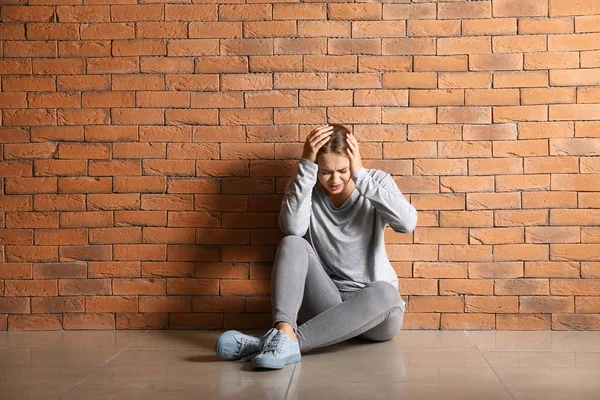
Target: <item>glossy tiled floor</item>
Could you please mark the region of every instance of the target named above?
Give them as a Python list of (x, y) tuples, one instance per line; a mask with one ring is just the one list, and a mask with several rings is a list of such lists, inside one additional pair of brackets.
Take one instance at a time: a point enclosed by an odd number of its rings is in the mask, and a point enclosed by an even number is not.
[(65, 332), (0, 332), (0, 399), (122, 400), (227, 399), (411, 399), (558, 400), (600, 399), (600, 332), (496, 332), (474, 331), (402, 331), (393, 341), (375, 344), (354, 340), (304, 354), (301, 362), (278, 371), (254, 371), (250, 363), (221, 362), (214, 354), (213, 346), (221, 331), (101, 331), (87, 332), (69, 331)]

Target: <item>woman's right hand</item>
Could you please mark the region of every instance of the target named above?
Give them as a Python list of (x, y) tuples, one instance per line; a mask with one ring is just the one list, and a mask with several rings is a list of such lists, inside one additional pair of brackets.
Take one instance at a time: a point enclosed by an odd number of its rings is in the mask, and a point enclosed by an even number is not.
[(319, 150), (330, 138), (333, 132), (333, 126), (329, 125), (323, 125), (313, 130), (308, 136), (305, 143), (302, 157), (316, 164), (317, 158), (317, 154)]

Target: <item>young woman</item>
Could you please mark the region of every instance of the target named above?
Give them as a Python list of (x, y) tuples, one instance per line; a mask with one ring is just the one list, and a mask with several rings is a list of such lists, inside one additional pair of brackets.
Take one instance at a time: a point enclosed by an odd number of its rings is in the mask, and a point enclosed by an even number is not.
[(417, 211), (403, 196), (390, 174), (380, 170), (363, 168), (357, 140), (347, 129), (339, 125), (327, 125), (314, 129), (307, 138), (297, 174), (287, 185), (281, 207), (280, 226), (286, 235), (279, 245), (275, 259), (272, 276), (272, 299), (273, 327), (262, 337), (249, 336), (236, 331), (228, 331), (221, 335), (216, 345), (216, 353), (225, 360), (251, 361), (257, 367), (279, 369), (290, 363), (298, 362), (304, 352), (357, 337), (373, 341), (391, 340), (402, 327), (405, 304), (398, 291), (398, 279), (385, 250), (384, 229), (388, 223), (395, 232), (412, 232), (417, 224)]

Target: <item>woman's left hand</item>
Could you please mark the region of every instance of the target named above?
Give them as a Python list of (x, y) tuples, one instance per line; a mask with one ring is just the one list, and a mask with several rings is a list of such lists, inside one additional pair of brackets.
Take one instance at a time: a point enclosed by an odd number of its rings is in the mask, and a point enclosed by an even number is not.
[(351, 133), (347, 133), (346, 138), (349, 148), (347, 149), (350, 161), (350, 165), (351, 173), (353, 174), (363, 168), (362, 162), (360, 154), (358, 142), (355, 137)]

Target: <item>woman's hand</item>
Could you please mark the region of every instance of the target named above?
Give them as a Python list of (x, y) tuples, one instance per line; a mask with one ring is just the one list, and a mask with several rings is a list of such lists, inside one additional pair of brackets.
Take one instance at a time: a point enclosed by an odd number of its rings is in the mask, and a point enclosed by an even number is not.
[(302, 157), (316, 164), (317, 154), (320, 148), (329, 140), (334, 128), (329, 125), (325, 125), (317, 128), (312, 131), (308, 136), (305, 143)]
[(346, 138), (349, 148), (347, 149), (350, 161), (351, 174), (353, 174), (363, 168), (362, 162), (360, 154), (358, 142), (355, 137), (351, 133), (347, 133)]

